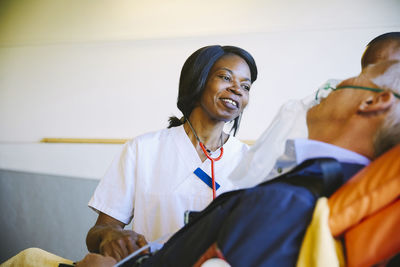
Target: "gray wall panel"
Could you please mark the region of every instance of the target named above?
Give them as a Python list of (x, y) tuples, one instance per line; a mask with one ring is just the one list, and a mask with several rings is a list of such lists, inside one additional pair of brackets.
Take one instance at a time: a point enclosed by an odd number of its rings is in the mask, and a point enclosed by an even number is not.
[(87, 252), (85, 241), (86, 234), (97, 218), (97, 214), (88, 208), (87, 204), (99, 180), (75, 178), (4, 170), (0, 170), (0, 241), (0, 263), (26, 248), (33, 247), (39, 247), (50, 252), (69, 259), (76, 260), (81, 259)]

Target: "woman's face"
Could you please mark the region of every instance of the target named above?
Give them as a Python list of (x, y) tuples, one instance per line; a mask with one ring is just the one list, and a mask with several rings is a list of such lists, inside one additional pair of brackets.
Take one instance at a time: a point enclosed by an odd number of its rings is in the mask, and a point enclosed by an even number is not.
[(229, 54), (222, 57), (217, 61), (211, 69), (206, 83), (205, 88), (200, 100), (200, 108), (212, 119), (227, 122), (232, 120), (239, 116), (248, 103), (249, 99), (249, 92), (251, 85), (251, 72), (245, 60), (238, 56), (233, 54)]

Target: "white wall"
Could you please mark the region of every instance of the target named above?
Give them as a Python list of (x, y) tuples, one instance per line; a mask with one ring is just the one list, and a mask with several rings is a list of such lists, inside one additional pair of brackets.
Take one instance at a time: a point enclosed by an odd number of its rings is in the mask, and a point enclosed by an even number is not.
[(342, 29), (371, 28), (393, 26), (398, 26), (398, 22), (399, 0), (333, 0), (329, 1), (313, 0), (207, 0), (200, 1), (180, 0), (148, 0), (144, 1), (134, 0), (33, 0), (2, 0), (0, 13), (2, 22), (1, 26), (2, 32), (0, 39), (2, 44), (42, 44), (48, 42), (54, 43), (107, 40), (170, 38), (186, 36), (202, 36), (243, 33)]
[(212, 44), (230, 44), (243, 47), (253, 54), (259, 66), (259, 77), (251, 92), (250, 104), (244, 116), (238, 137), (242, 139), (256, 139), (269, 123), (279, 106), (289, 98), (298, 98), (310, 93), (327, 78), (344, 78), (357, 74), (361, 55), (366, 43), (374, 37), (388, 31), (400, 30), (400, 0), (316, 1), (312, 0), (252, 1), (186, 1), (182, 0), (168, 1), (159, 0), (145, 1), (63, 1), (39, 0), (9, 1), (3, 0), (0, 5), (0, 142), (35, 142), (45, 137), (129, 138), (148, 131), (166, 127), (168, 116), (175, 114), (180, 115), (176, 107), (177, 89), (180, 69), (184, 61), (193, 51), (202, 46)]

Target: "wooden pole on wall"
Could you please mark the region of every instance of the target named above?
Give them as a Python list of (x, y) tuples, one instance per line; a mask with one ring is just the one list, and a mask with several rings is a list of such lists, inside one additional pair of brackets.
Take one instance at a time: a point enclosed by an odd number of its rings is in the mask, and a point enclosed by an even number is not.
[[(39, 141), (42, 143), (69, 143), (96, 144), (122, 144), (126, 143), (129, 139), (104, 139), (84, 138), (43, 138)], [(255, 141), (253, 140), (240, 140), (243, 142), (247, 144), (248, 145), (253, 145)]]

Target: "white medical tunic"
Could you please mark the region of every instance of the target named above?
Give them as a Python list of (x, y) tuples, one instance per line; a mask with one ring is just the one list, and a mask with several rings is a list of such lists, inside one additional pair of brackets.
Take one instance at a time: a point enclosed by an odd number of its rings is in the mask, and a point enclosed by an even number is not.
[[(183, 126), (179, 126), (142, 135), (128, 142), (124, 145), (121, 153), (114, 161), (97, 187), (94, 194), (89, 202), (89, 207), (102, 212), (126, 224), (130, 222), (133, 216), (133, 230), (145, 236), (148, 241), (153, 241), (167, 234), (177, 232), (184, 224), (184, 214), (185, 210), (199, 211), (206, 207), (212, 200), (212, 189), (193, 173), (199, 167), (211, 177), (211, 163), (209, 159), (202, 162), (189, 138), (185, 132)], [(224, 192), (237, 189), (227, 178), (234, 168), (241, 160), (249, 148), (231, 135), (224, 145), (224, 153), (221, 159), (214, 164), (215, 179), (220, 186), (216, 193), (219, 195)], [(212, 157), (216, 158), (220, 153), (219, 149), (212, 153)]]

